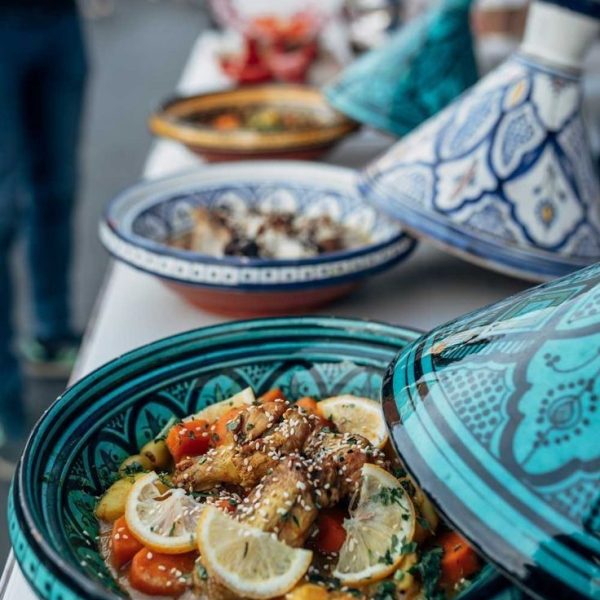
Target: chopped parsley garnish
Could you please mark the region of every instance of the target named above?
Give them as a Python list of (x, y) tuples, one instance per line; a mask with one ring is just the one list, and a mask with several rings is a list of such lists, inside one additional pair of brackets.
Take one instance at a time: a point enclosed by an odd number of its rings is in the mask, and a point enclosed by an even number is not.
[(341, 586), (341, 582), (338, 578), (324, 575), (320, 573), (317, 569), (311, 567), (308, 573), (307, 578), (310, 583), (323, 584), (328, 590), (339, 590)]
[(394, 554), (396, 554), (398, 548), (399, 542), (398, 536), (394, 533), (391, 538), (391, 544), (389, 549), (385, 553), (385, 554), (378, 559), (379, 563), (390, 565), (394, 564)]
[(239, 427), (241, 418), (239, 415), (238, 417), (230, 421), (226, 424), (226, 428), (230, 431), (234, 431)]
[(432, 530), (431, 526), (426, 518), (422, 516), (418, 516), (417, 519), (418, 524), (423, 528), (427, 530), (432, 531)]
[(393, 581), (382, 581), (377, 587), (373, 596), (373, 600), (396, 600), (396, 587)]
[(444, 600), (445, 594), (438, 589), (438, 584), (441, 573), (441, 562), (443, 551), (440, 547), (436, 547), (423, 554), (419, 563), (409, 569), (410, 573), (419, 576), (423, 585), (423, 589), (426, 600)]
[(248, 431), (252, 430), (255, 426), (255, 424), (250, 422), (246, 426), (246, 430)]
[(404, 494), (403, 490), (399, 488), (383, 487), (375, 494), (370, 499), (375, 502), (379, 502), (385, 506), (388, 506), (395, 503), (401, 505)]
[(208, 575), (207, 571), (203, 565), (199, 563), (196, 563), (195, 568), (196, 568), (196, 572), (199, 579), (204, 581), (208, 579)]
[(417, 549), (417, 543), (415, 542), (411, 542), (409, 543), (404, 543), (400, 549), (400, 553), (404, 555), (414, 553)]

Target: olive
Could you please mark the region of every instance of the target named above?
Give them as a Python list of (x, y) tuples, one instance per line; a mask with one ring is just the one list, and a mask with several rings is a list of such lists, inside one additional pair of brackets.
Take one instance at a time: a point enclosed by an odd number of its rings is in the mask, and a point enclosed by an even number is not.
[(167, 470), (171, 463), (171, 455), (164, 440), (151, 440), (142, 447), (140, 454), (151, 462), (152, 468), (160, 470)]
[(119, 474), (122, 476), (130, 475), (142, 471), (148, 471), (153, 469), (153, 465), (149, 458), (140, 454), (136, 454), (128, 457), (122, 462), (119, 468)]

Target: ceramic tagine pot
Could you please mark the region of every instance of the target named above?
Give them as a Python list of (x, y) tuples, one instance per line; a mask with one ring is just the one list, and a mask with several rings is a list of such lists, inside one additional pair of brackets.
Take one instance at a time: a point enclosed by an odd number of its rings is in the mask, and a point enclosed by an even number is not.
[(462, 92), (477, 81), (477, 71), (469, 20), (469, 10), (472, 0), (444, 0), (436, 6), (409, 23), (392, 36), (385, 45), (368, 53), (350, 65), (325, 91), (326, 97), (335, 108), (357, 121), (400, 136), (404, 135), (446, 106)]
[(534, 598), (558, 599), (600, 598), (600, 356), (600, 263), (477, 311), (439, 327), (408, 345), (390, 366), (383, 382), (383, 408), (393, 441), (408, 470), (450, 523), (455, 525), (486, 557)]
[(600, 188), (581, 115), (580, 69), (585, 52), (600, 29), (600, 2), (589, 0), (534, 1), (531, 6), (524, 41), (519, 51), (455, 102), (405, 138), (366, 169), (359, 184), (366, 197), (403, 222), (410, 232), (470, 261), (523, 278), (542, 281), (561, 276), (600, 259)]

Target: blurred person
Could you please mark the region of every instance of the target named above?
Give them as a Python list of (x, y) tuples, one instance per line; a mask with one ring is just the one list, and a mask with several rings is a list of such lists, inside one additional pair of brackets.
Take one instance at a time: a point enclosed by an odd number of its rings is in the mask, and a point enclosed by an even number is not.
[(14, 350), (13, 309), (13, 289), (9, 264), (11, 250), (16, 239), (21, 236), (25, 239), (33, 306), (32, 339), (23, 344), (23, 354), (34, 373), (45, 376), (67, 376), (74, 361), (78, 339), (71, 329), (69, 301), (69, 274), (72, 245), (71, 221), (75, 196), (78, 145), (86, 68), (84, 45), (80, 21), (74, 0), (0, 0), (0, 457), (5, 456), (24, 433), (24, 414), (21, 373)]

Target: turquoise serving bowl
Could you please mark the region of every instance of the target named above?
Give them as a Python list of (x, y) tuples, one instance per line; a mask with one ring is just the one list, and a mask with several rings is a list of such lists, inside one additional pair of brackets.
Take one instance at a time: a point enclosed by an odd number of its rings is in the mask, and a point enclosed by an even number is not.
[[(75, 384), (50, 407), (32, 432), (13, 484), (9, 504), (9, 529), (14, 552), (26, 578), (39, 597), (51, 600), (72, 600), (80, 598), (116, 598), (122, 596), (97, 550), (98, 525), (93, 513), (97, 498), (107, 486), (122, 460), (156, 435), (173, 414), (181, 417), (227, 397), (250, 385), (259, 393), (279, 386), (291, 400), (307, 395), (318, 397), (347, 393), (378, 398), (385, 370), (396, 354), (419, 336), (414, 331), (366, 321), (313, 317), (243, 321), (197, 330), (155, 342), (117, 358)], [(487, 566), (461, 598), (492, 598), (492, 590), (504, 584), (493, 569)]]

